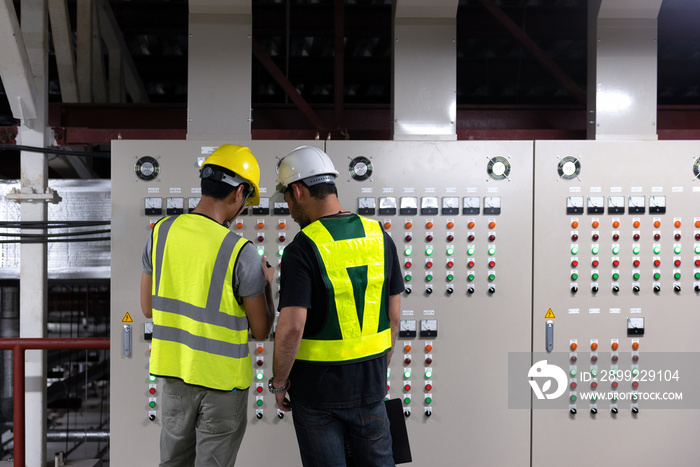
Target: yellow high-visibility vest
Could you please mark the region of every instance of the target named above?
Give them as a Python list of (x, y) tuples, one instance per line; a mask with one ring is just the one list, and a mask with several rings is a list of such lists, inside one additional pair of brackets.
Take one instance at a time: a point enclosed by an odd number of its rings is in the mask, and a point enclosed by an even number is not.
[(154, 226), (152, 256), (153, 272), (152, 303), (154, 324), (150, 365), (150, 373), (154, 375), (179, 378), (187, 383), (220, 390), (247, 389), (252, 381), (252, 366), (248, 348), (248, 322), (244, 309), (234, 296), (233, 285), (234, 269), (240, 250), (248, 241), (208, 218), (195, 214), (186, 214), (163, 219)]
[(312, 243), (318, 259), (329, 299), (327, 320), (323, 329), (314, 336), (307, 336), (302, 339), (297, 356), (299, 360), (319, 362), (340, 362), (361, 361), (386, 353), (391, 347), (391, 334), (385, 292), (386, 282), (384, 233), (377, 222), (358, 215), (344, 217), (324, 218), (310, 224), (301, 231)]

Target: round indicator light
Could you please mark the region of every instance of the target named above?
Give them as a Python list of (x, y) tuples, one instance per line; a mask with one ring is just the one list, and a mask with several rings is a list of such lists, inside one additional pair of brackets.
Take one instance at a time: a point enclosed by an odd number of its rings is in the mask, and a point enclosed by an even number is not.
[(618, 246), (613, 246), (612, 249), (612, 253), (616, 255), (619, 254), (620, 250), (620, 247)]
[(432, 255), (433, 251), (433, 248), (429, 247), (427, 247), (425, 251), (425, 254), (428, 256)]
[(454, 248), (452, 247), (448, 247), (446, 251), (446, 254), (449, 256), (453, 255), (454, 251)]
[(676, 245), (675, 247), (674, 245), (674, 253), (676, 254), (680, 254), (681, 252), (681, 247), (680, 245)]
[(475, 248), (473, 247), (468, 247), (467, 252), (468, 255), (470, 256), (474, 255), (475, 251)]
[(262, 380), (264, 378), (264, 374), (261, 372), (257, 373), (256, 374), (256, 379), (258, 380)]
[(635, 255), (639, 254), (641, 250), (639, 246), (634, 246), (633, 248), (633, 252)]
[(592, 254), (597, 255), (599, 252), (599, 247), (597, 246), (593, 246), (591, 250), (592, 252)]
[(579, 249), (578, 248), (577, 246), (572, 246), (571, 250), (571, 254), (575, 255), (578, 254)]
[(653, 253), (656, 254), (660, 254), (661, 249), (660, 246), (654, 246), (653, 249)]
[(404, 372), (404, 378), (409, 379), (411, 375), (411, 371), (407, 369)]
[(633, 279), (635, 280), (639, 280), (640, 276), (640, 274), (638, 273), (634, 273), (633, 275)]
[(428, 379), (432, 377), (432, 370), (426, 370), (425, 373), (425, 378)]
[(412, 249), (410, 247), (406, 247), (404, 251), (405, 255), (406, 256), (410, 256), (412, 252)]

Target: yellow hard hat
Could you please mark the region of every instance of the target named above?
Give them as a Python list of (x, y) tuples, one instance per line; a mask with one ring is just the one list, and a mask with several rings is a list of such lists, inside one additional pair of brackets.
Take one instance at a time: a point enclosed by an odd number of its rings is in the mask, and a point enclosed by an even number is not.
[(210, 178), (213, 173), (210, 169), (206, 175), (204, 169), (206, 165), (214, 165), (222, 167), (232, 171), (235, 175), (233, 178), (224, 174), (219, 170), (220, 175), (214, 179), (236, 186), (244, 182), (251, 185), (252, 192), (246, 202), (247, 205), (258, 205), (260, 201), (260, 191), (259, 187), (260, 173), (260, 169), (256, 159), (248, 147), (231, 144), (223, 144), (210, 154), (202, 164), (200, 172), (200, 177), (205, 178)]

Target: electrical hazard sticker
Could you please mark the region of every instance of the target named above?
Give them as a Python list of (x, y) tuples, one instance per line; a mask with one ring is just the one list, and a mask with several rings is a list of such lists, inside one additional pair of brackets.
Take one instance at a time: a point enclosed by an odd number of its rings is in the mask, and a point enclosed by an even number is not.
[(556, 318), (556, 317), (553, 312), (551, 308), (549, 308), (544, 317), (546, 319), (552, 319)]
[(121, 322), (126, 323), (132, 323), (133, 321), (132, 317), (130, 316), (129, 312), (126, 312)]

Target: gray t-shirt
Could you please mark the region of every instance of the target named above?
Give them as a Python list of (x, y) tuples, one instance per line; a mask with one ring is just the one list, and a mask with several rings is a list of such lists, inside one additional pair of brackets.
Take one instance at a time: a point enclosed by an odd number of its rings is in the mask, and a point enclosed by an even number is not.
[[(253, 244), (249, 242), (244, 245), (239, 254), (239, 257), (234, 270), (234, 293), (237, 298), (248, 298), (257, 296), (265, 292), (266, 281), (262, 267), (261, 258)], [(142, 256), (142, 268), (143, 272), (149, 275), (153, 275), (153, 267), (151, 262), (152, 254), (152, 235), (149, 235), (144, 246)], [(235, 234), (240, 238), (239, 234)]]

